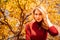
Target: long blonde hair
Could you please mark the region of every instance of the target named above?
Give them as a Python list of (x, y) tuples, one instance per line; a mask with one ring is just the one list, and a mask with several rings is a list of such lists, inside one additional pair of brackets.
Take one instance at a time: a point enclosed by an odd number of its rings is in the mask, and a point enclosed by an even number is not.
[[(47, 12), (43, 6), (39, 6), (41, 7), (36, 7), (33, 11), (33, 15), (36, 9), (37, 11), (37, 9), (40, 10), (41, 13), (43, 14), (47, 14)], [(46, 29), (48, 28), (44, 28), (49, 26), (47, 24), (43, 19), (42, 21), (42, 26), (45, 30)]]

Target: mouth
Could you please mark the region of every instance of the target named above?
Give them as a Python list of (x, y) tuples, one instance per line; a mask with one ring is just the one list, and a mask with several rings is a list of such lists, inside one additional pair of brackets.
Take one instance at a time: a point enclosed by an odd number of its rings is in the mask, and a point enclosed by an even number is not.
[(40, 20), (42, 19), (37, 19), (38, 22), (42, 21)]
[(39, 21), (41, 20), (36, 20)]

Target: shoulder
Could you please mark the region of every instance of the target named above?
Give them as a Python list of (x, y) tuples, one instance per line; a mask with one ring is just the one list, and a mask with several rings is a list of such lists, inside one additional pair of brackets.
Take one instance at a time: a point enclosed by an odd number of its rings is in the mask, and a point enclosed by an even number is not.
[(30, 25), (34, 23), (36, 21), (34, 20), (31, 21), (27, 23), (26, 24), (26, 25)]
[(25, 24), (25, 27), (29, 27), (36, 21), (33, 20)]

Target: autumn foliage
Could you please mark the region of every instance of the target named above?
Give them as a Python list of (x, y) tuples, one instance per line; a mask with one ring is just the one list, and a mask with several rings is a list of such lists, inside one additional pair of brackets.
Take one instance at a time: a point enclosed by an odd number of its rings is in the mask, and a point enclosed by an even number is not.
[[(45, 8), (48, 14), (50, 21), (54, 24), (60, 26), (60, 0), (0, 0), (0, 39), (3, 40), (9, 40), (7, 39), (13, 40), (15, 36), (16, 39), (17, 37), (17, 40), (21, 39), (22, 37), (22, 39), (25, 38), (25, 30), (24, 32), (25, 29), (24, 28), (25, 24), (33, 19), (32, 14), (32, 12), (35, 7), (42, 6)], [(59, 39), (56, 37), (54, 37), (58, 39), (57, 40)]]

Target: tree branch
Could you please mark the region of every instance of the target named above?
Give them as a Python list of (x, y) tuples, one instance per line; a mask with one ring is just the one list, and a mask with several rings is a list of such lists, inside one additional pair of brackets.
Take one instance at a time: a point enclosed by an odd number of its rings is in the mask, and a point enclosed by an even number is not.
[[(7, 25), (11, 31), (15, 34), (15, 32), (13, 32), (11, 25), (6, 21), (6, 17), (4, 13), (6, 11), (4, 9), (3, 10), (2, 9), (0, 9), (1, 12), (1, 11), (4, 17), (4, 22), (0, 21), (0, 23)], [(4, 11), (3, 10), (4, 10)]]

